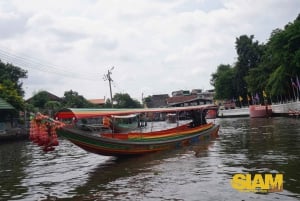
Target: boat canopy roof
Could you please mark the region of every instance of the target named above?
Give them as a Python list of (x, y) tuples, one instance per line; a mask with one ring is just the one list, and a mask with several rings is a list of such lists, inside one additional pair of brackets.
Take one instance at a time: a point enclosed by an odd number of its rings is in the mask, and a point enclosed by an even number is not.
[(217, 110), (218, 106), (211, 104), (209, 105), (200, 105), (194, 106), (180, 107), (158, 108), (140, 108), (134, 109), (130, 108), (126, 109), (116, 109), (110, 108), (110, 109), (88, 108), (66, 108), (61, 110), (56, 113), (55, 118), (62, 119), (78, 118), (77, 119), (83, 118), (87, 118), (100, 117), (118, 115), (127, 115), (143, 113), (156, 112), (178, 112), (182, 111), (203, 110), (208, 110), (210, 109)]

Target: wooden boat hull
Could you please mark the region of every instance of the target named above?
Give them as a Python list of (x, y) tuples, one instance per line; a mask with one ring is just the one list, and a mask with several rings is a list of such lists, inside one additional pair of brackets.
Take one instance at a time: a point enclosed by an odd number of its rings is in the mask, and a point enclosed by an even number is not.
[(207, 129), (197, 132), (197, 129), (191, 129), (191, 133), (185, 133), (184, 135), (173, 138), (169, 138), (157, 140), (134, 141), (116, 139), (112, 138), (103, 137), (92, 135), (77, 129), (64, 127), (58, 130), (58, 135), (62, 136), (70, 141), (76, 145), (87, 151), (98, 154), (109, 156), (118, 156), (135, 155), (139, 155), (154, 152), (186, 146), (194, 144), (214, 138), (218, 135), (219, 125), (214, 125)]

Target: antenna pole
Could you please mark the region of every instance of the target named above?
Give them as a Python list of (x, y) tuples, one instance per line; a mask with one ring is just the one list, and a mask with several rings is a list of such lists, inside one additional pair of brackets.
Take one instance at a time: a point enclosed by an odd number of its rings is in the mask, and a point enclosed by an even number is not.
[(113, 82), (112, 78), (111, 77), (112, 71), (114, 68), (113, 66), (109, 71), (108, 69), (108, 73), (104, 75), (104, 78), (105, 82), (107, 79), (109, 82), (110, 95), (111, 101), (111, 106), (113, 109), (113, 102), (112, 93), (111, 82)]

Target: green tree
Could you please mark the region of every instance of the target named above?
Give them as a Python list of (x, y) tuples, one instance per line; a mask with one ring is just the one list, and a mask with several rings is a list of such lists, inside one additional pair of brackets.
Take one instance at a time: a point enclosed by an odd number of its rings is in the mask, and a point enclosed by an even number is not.
[(38, 109), (34, 107), (34, 105), (30, 103), (25, 103), (25, 109), (27, 112), (31, 112), (35, 113), (38, 112)]
[(212, 78), (210, 81), (210, 82), (215, 88), (216, 95), (215, 96), (216, 99), (233, 99), (231, 98), (235, 97), (235, 69), (228, 65), (227, 65), (222, 64), (218, 66), (217, 71), (218, 72), (211, 74)]
[(24, 108), (24, 101), (22, 97), (18, 93), (18, 91), (15, 86), (15, 85), (16, 84), (9, 80), (3, 80), (1, 84), (0, 82), (0, 97), (2, 98), (12, 105), (17, 110), (23, 110)]
[(18, 95), (23, 97), (24, 95), (24, 91), (22, 88), (23, 83), (22, 83), (21, 79), (27, 78), (27, 71), (20, 68), (7, 63), (8, 64), (3, 63), (0, 59), (0, 83), (1, 83), (6, 80), (10, 80), (11, 82), (15, 83), (14, 87), (17, 91)]
[(43, 110), (45, 108), (45, 104), (49, 101), (50, 101), (50, 97), (48, 96), (48, 92), (44, 91), (40, 91), (34, 95), (29, 101), (29, 103), (30, 103), (35, 107), (41, 110)]
[(115, 107), (118, 108), (142, 108), (142, 106), (140, 102), (136, 100), (131, 98), (129, 94), (125, 93), (126, 94), (120, 93), (116, 93), (113, 98), (113, 100), (117, 103), (113, 106)]
[(23, 83), (22, 83), (21, 79), (27, 78), (27, 71), (24, 70), (11, 64), (6, 64), (0, 61), (0, 97), (2, 98), (8, 102), (12, 105), (18, 110), (23, 110), (24, 108), (24, 99), (23, 101), (24, 92), (22, 88)]
[(264, 89), (274, 99), (278, 99), (278, 97), (289, 97), (293, 92), (291, 84), (291, 78), (295, 81), (296, 75), (300, 75), (300, 14), (295, 21), (286, 25), (284, 30), (279, 29), (275, 29), (271, 34), (269, 39), (267, 43), (264, 47), (263, 55), (259, 64), (258, 67), (250, 69), (247, 77), (246, 75), (246, 81), (248, 86), (248, 90), (252, 93), (262, 92)]
[(243, 35), (236, 39), (236, 49), (238, 57), (237, 60), (235, 67), (236, 69), (236, 73), (235, 77), (236, 85), (235, 83), (236, 89), (236, 93), (238, 96), (247, 97), (248, 93), (248, 87), (246, 81), (246, 77), (251, 69), (257, 68), (260, 63), (263, 55), (264, 50), (264, 46), (259, 44), (258, 41), (252, 41), (254, 40), (254, 36), (253, 35), (249, 36), (245, 35)]
[(267, 84), (269, 86), (273, 86), (268, 89), (268, 90), (272, 97), (273, 96), (277, 94), (285, 94), (286, 90), (285, 86), (289, 85), (286, 82), (286, 78), (285, 80), (286, 75), (285, 70), (282, 66), (280, 66), (271, 74)]
[(272, 67), (272, 72), (266, 86), (273, 96), (287, 96), (292, 92), (291, 85), (291, 79), (295, 80), (295, 76), (300, 74), (300, 14), (295, 21), (286, 25), (284, 30), (277, 29), (273, 31), (269, 40), (268, 45), (267, 56), (272, 59), (264, 61), (266, 64)]
[(48, 113), (51, 117), (52, 116), (60, 109), (61, 109), (61, 103), (57, 101), (49, 101), (45, 103), (45, 111), (46, 109)]
[(145, 97), (143, 100), (143, 104), (146, 104), (148, 107), (149, 103), (151, 103), (152, 97), (153, 96), (148, 95), (150, 96)]
[(107, 98), (105, 103), (103, 107), (106, 108), (112, 108), (112, 104), (110, 99), (108, 98)]
[(71, 90), (70, 91), (66, 91), (64, 94), (63, 101), (62, 99), (62, 104), (64, 107), (77, 108), (87, 108), (96, 107), (95, 105), (87, 101), (83, 96), (78, 94), (79, 93)]
[(227, 77), (230, 77), (225, 67), (224, 74), (219, 72), (219, 67), (217, 73), (212, 74), (211, 84), (216, 87), (216, 98), (225, 98), (230, 90), (221, 88), (229, 86), (236, 96), (241, 96), (245, 99), (249, 92), (253, 95), (257, 93), (261, 96), (263, 91), (266, 91), (269, 97), (278, 99), (278, 97), (287, 97), (291, 98), (293, 91), (291, 80), (295, 82), (300, 74), (300, 13), (293, 23), (289, 23), (285, 26), (284, 30), (276, 29), (272, 32), (268, 41), (266, 44), (259, 44), (258, 41), (254, 41), (254, 36), (243, 35), (236, 39), (236, 49), (238, 57), (236, 63), (233, 68), (235, 70), (233, 80), (234, 84), (231, 86)]

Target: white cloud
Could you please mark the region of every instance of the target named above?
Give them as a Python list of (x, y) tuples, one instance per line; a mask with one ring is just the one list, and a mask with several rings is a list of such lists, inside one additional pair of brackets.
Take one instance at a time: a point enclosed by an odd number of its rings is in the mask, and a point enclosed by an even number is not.
[[(115, 82), (114, 92), (126, 92), (136, 98), (140, 98), (142, 93), (146, 96), (151, 94), (170, 93), (174, 90), (199, 88), (210, 89), (210, 76), (216, 69), (219, 64), (232, 64), (235, 60), (236, 55), (234, 47), (236, 38), (243, 34), (252, 35), (260, 42), (266, 42), (273, 29), (280, 28), (297, 17), (300, 4), (299, 0), (253, 0), (219, 0), (215, 1), (201, 0), (176, 0), (172, 1), (148, 0), (113, 0), (109, 1), (101, 0), (49, 0), (45, 1), (33, 0), (3, 0), (0, 4), (0, 49), (12, 54), (10, 58), (2, 58), (0, 53), (0, 59), (9, 61), (27, 69), (29, 77), (25, 82), (26, 97), (30, 97), (33, 91), (45, 89), (60, 96), (66, 91), (71, 89), (88, 98), (109, 97), (108, 83), (101, 79), (110, 67), (115, 66), (112, 76)], [(28, 60), (20, 62), (12, 55), (21, 55)], [(40, 62), (31, 62), (36, 59)]]

